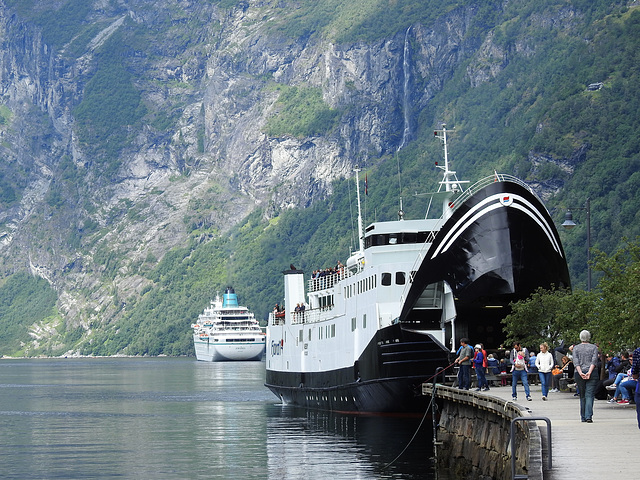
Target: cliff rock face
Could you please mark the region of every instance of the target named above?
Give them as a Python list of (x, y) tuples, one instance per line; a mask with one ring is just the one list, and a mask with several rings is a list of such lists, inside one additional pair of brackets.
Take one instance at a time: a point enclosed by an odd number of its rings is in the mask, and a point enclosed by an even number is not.
[[(158, 261), (170, 248), (183, 244), (197, 230), (203, 239), (224, 231), (259, 205), (272, 216), (285, 207), (304, 207), (330, 194), (332, 179), (350, 174), (355, 165), (405, 147), (414, 135), (417, 116), (465, 58), (476, 57), (466, 68), (470, 85), (476, 86), (496, 75), (508, 61), (508, 54), (493, 43), (491, 35), (481, 39), (468, 34), (475, 7), (455, 8), (432, 25), (414, 24), (390, 37), (371, 43), (337, 43), (320, 34), (291, 39), (274, 26), (289, 6), (253, 0), (225, 9), (212, 2), (167, 0), (94, 1), (74, 31), (59, 41), (43, 25), (42, 17), (32, 17), (15, 2), (0, 3), (0, 88), (4, 122), (0, 124), (3, 188), (15, 191), (0, 206), (0, 264), (4, 275), (24, 269), (47, 279), (59, 293), (59, 309), (70, 324), (84, 324), (115, 319), (123, 306), (113, 299), (142, 291), (149, 282), (137, 273), (141, 263)], [(318, 136), (267, 135), (267, 124), (280, 110), (278, 86), (313, 88), (321, 92), (324, 104), (340, 114), (336, 125)], [(139, 102), (117, 141), (99, 139), (96, 125), (107, 120), (99, 115), (88, 124), (83, 116), (98, 77), (123, 67), (117, 79), (128, 79)], [(106, 109), (112, 98), (104, 98), (104, 118), (122, 113)], [(43, 0), (35, 2), (34, 13), (52, 8)]]

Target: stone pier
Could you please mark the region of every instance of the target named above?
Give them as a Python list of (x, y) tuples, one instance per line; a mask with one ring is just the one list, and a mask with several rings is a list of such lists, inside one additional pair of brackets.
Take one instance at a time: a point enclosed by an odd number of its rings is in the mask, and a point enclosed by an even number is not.
[[(464, 391), (437, 384), (435, 396), (442, 409), (436, 438), (441, 444), (436, 447), (438, 460), (442, 466), (450, 468), (457, 478), (489, 480), (511, 479), (511, 458), (509, 440), (511, 419), (518, 417), (545, 417), (551, 421), (551, 443), (547, 437), (546, 421), (517, 422), (516, 475), (520, 478), (547, 480), (625, 478), (640, 470), (640, 457), (638, 453), (638, 441), (640, 437), (635, 405), (620, 405), (602, 400), (595, 400), (593, 423), (581, 423), (579, 401), (572, 391), (549, 393), (547, 401), (543, 401), (539, 384), (531, 386), (532, 401), (525, 401), (522, 384), (517, 389), (519, 400), (513, 403), (511, 386), (493, 387), (487, 392)], [(432, 384), (424, 384), (423, 394), (431, 395)], [(549, 469), (549, 442), (552, 447), (552, 468)]]
[[(531, 417), (530, 412), (519, 404), (481, 392), (466, 391), (437, 384), (435, 396), (441, 409), (437, 434), (436, 458), (440, 468), (447, 468), (458, 478), (486, 480), (508, 480), (512, 478), (510, 438), (511, 420), (520, 417)], [(543, 480), (542, 457), (542, 441), (540, 431), (536, 421), (516, 421), (515, 463), (516, 467), (516, 475), (523, 475), (532, 480)], [(432, 384), (424, 384), (423, 394), (432, 395)]]

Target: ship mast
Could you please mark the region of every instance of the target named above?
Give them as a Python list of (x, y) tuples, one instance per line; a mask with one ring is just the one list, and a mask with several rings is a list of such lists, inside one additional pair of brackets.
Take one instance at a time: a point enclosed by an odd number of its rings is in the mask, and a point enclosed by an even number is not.
[(434, 135), (442, 141), (444, 153), (444, 166), (435, 163), (437, 167), (444, 171), (442, 180), (438, 189), (438, 192), (442, 192), (443, 185), (445, 194), (443, 201), (443, 217), (446, 219), (450, 217), (452, 213), (452, 208), (451, 199), (454, 195), (463, 191), (461, 183), (470, 183), (467, 181), (458, 181), (455, 171), (450, 170), (447, 146), (447, 135), (446, 124), (442, 123), (442, 130), (435, 130)]
[(357, 165), (354, 169), (355, 173), (356, 187), (357, 194), (358, 216), (358, 232), (359, 248), (358, 252), (362, 254), (364, 251), (364, 242), (363, 225), (363, 221), (361, 211), (361, 205), (359, 185), (359, 181), (358, 174), (361, 170)]

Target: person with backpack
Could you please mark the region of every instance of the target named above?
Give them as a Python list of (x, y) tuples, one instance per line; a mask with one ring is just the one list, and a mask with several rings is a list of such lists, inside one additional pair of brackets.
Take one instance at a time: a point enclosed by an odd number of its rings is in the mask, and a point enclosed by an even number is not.
[(477, 386), (476, 391), (488, 391), (489, 389), (488, 383), (486, 379), (486, 368), (485, 366), (486, 362), (486, 358), (481, 344), (477, 344), (474, 349), (475, 351), (473, 360), (473, 364), (476, 372), (477, 380)]
[(520, 342), (515, 342), (511, 354), (512, 368), (511, 366), (512, 382), (512, 397), (515, 402), (517, 399), (517, 385), (519, 379), (523, 385), (525, 391), (526, 399), (531, 402), (530, 390), (528, 380), (528, 350), (522, 348)]

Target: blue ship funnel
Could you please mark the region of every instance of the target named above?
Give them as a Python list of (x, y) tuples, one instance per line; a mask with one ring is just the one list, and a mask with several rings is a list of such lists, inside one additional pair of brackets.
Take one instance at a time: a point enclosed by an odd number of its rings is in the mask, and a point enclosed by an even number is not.
[(223, 303), (222, 307), (224, 308), (233, 307), (238, 307), (238, 301), (237, 296), (233, 288), (231, 287), (227, 287), (224, 294), (223, 299)]

